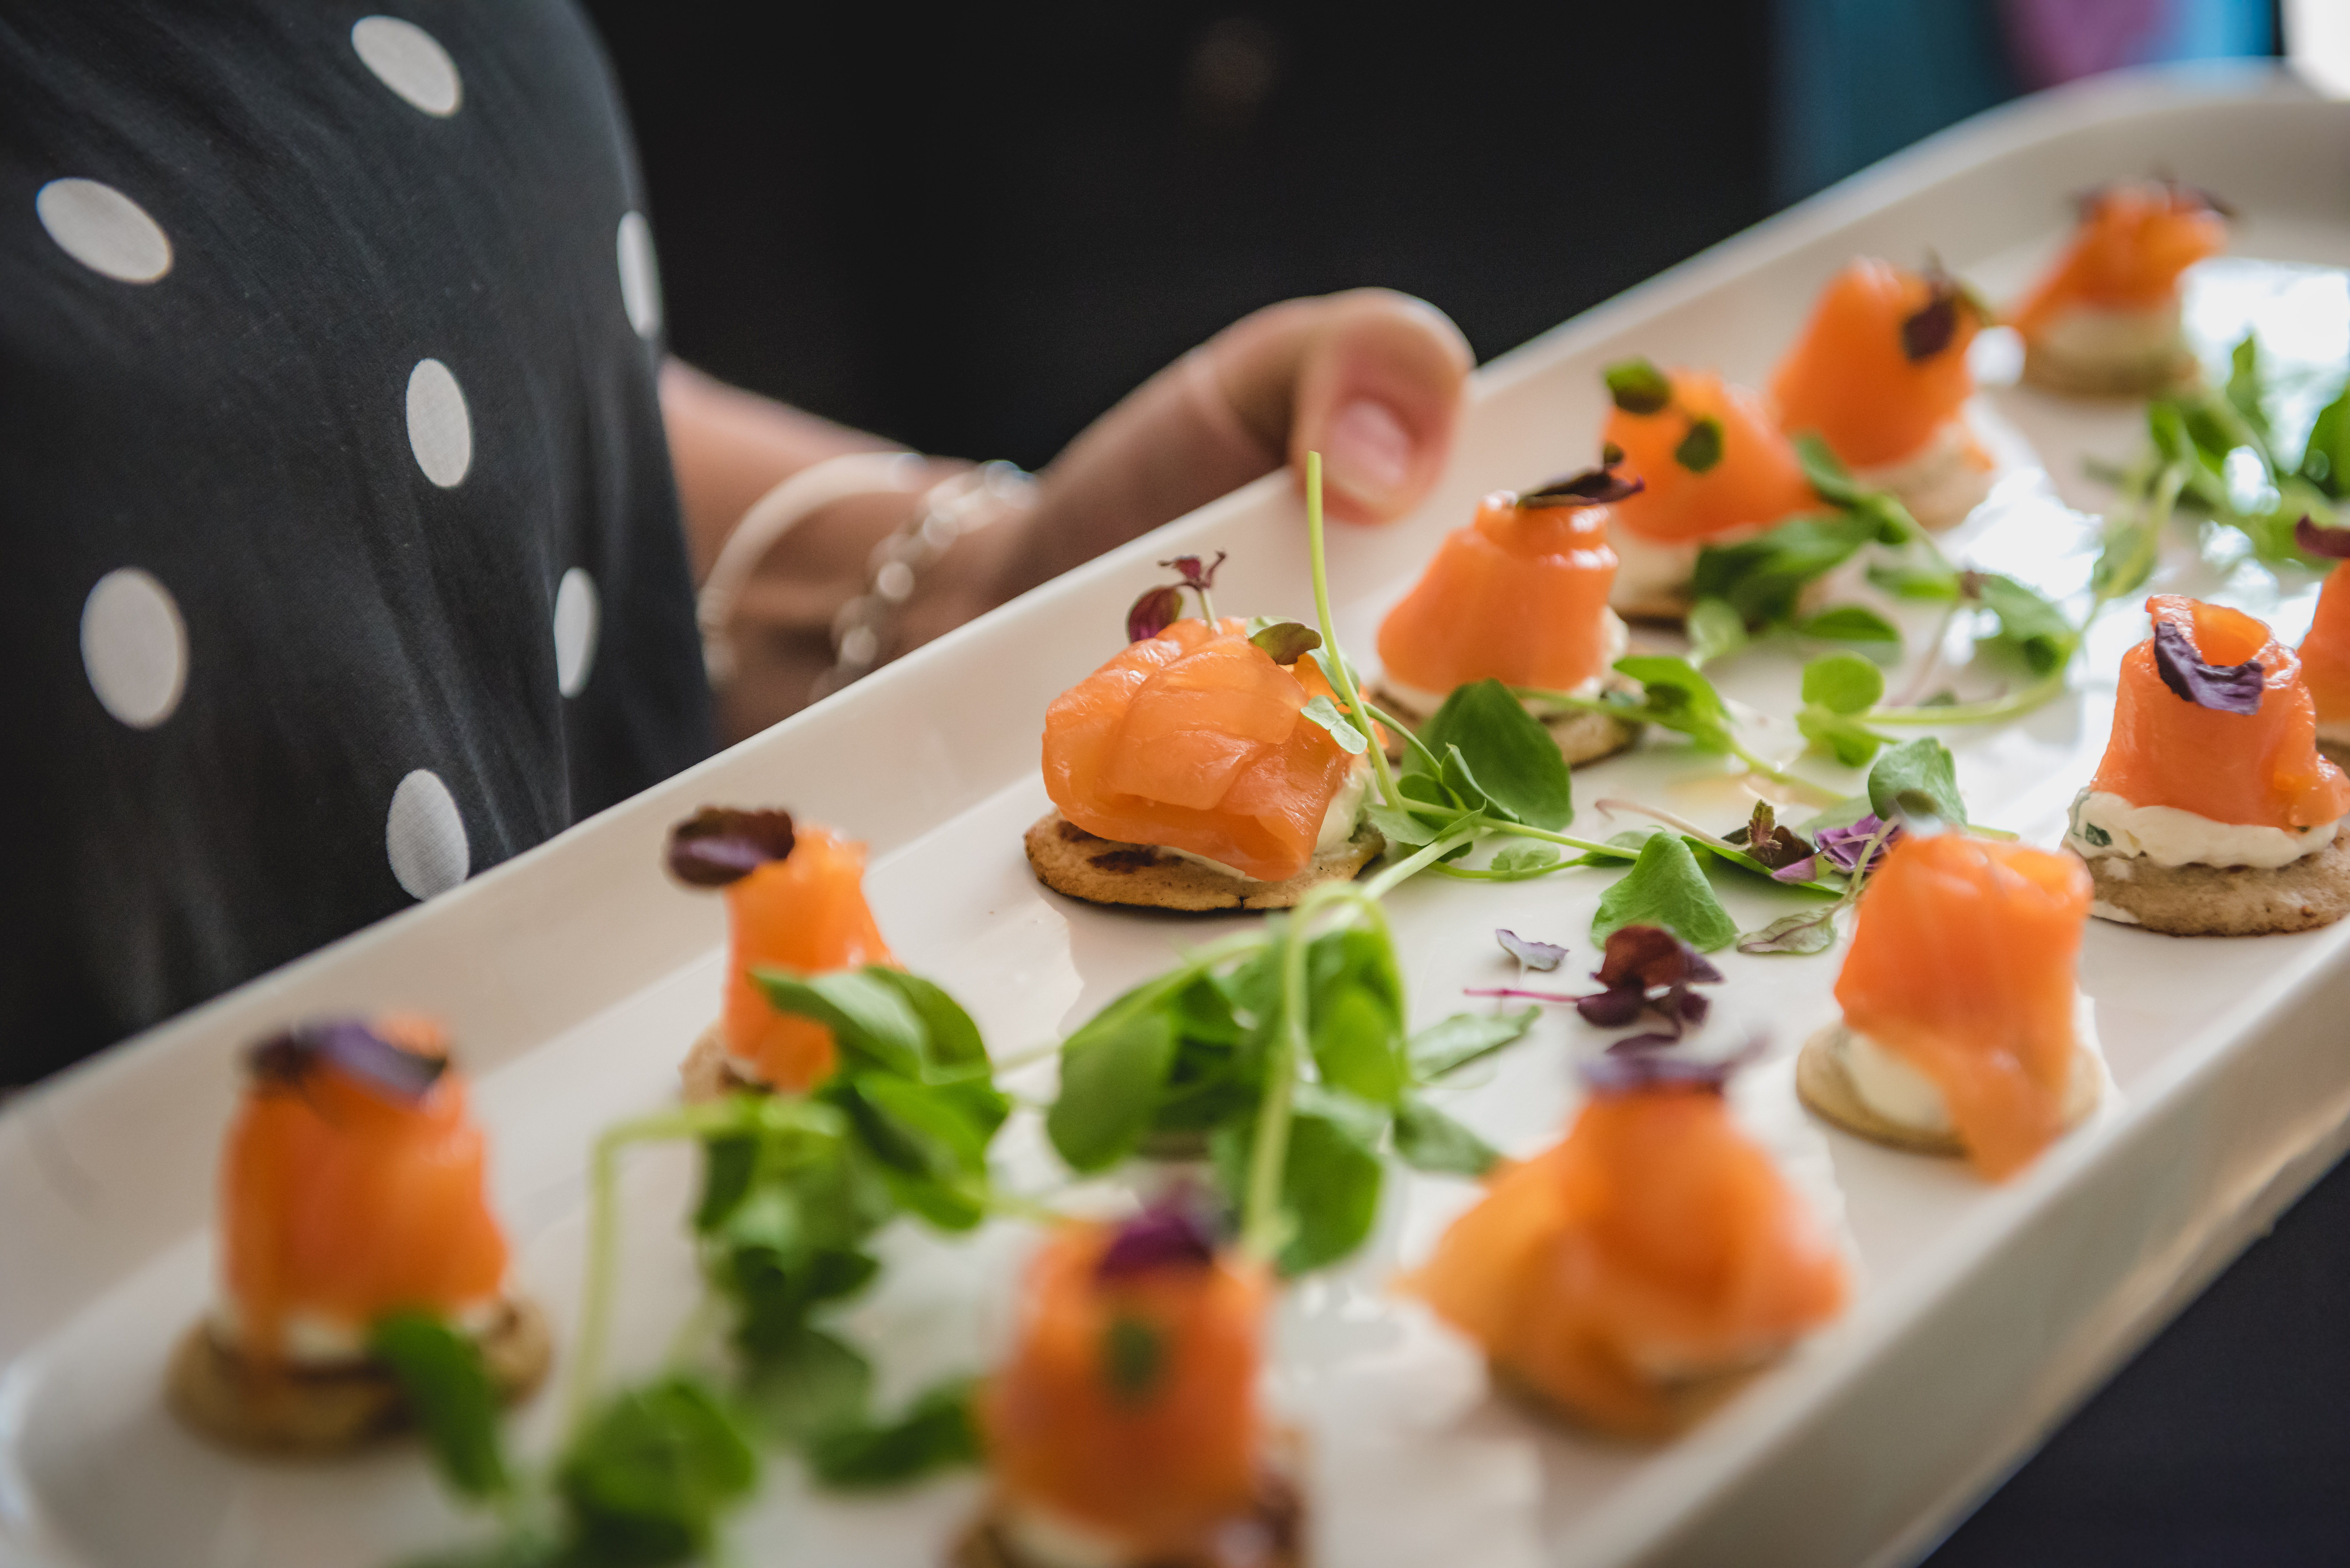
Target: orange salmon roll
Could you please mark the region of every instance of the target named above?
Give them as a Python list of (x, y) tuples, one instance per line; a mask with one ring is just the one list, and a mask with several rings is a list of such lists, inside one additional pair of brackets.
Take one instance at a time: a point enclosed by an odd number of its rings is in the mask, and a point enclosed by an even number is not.
[(1481, 1345), (1502, 1372), (1590, 1426), (1621, 1436), (1652, 1439), (1679, 1430), (1731, 1386), (1732, 1376), (1766, 1362), (1841, 1312), (1848, 1294), (1847, 1269), (1835, 1241), (1759, 1146), (1735, 1125), (1717, 1081), (1596, 1088), (1563, 1142), (1528, 1161), (1503, 1168), (1480, 1203), (1457, 1220), (1408, 1286)]
[(2337, 568), (2325, 578), (2310, 630), (2298, 649), (2303, 680), (2312, 697), (2318, 744), (2332, 755), (2336, 748), (2350, 747), (2350, 573)]

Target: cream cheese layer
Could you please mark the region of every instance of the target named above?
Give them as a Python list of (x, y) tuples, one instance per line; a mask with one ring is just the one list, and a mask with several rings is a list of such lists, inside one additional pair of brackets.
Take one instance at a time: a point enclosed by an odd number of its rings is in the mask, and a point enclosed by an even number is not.
[[(1437, 712), (1450, 693), (1430, 691), (1401, 682), (1389, 674), (1383, 674), (1378, 688), (1404, 715), (1419, 722)], [(1612, 609), (1606, 614), (1604, 668), (1599, 673), (1570, 689), (1573, 695), (1586, 697), (1596, 696), (1611, 678), (1614, 662), (1623, 657), (1628, 646), (1628, 628)]]
[(2114, 372), (2166, 368), (2176, 356), (2181, 342), (2181, 302), (2175, 297), (2166, 303), (2144, 308), (2115, 308), (2074, 304), (2054, 316), (2035, 335), (2034, 348), (2051, 358), (2079, 366)]
[[(348, 1365), (368, 1360), (369, 1324), (312, 1310), (296, 1309), (287, 1313), (281, 1329), (279, 1355), (286, 1363), (312, 1366)], [(504, 1307), (502, 1298), (493, 1297), (466, 1304), (447, 1316), (462, 1331), (478, 1339), (494, 1326)], [(241, 1348), (244, 1344), (244, 1318), (235, 1303), (224, 1298), (214, 1301), (208, 1318), (216, 1341), (227, 1348)]]
[[(1883, 1117), (1922, 1135), (1949, 1136), (1956, 1130), (1946, 1099), (1933, 1080), (1892, 1049), (1847, 1025), (1836, 1032), (1836, 1053), (1859, 1099)], [(2076, 1048), (2074, 1068), (2075, 1074), (2099, 1070), (2088, 1058), (2096, 1051), (2093, 1009), (2086, 997), (2076, 998), (2074, 1019)]]
[(1952, 417), (1914, 453), (1896, 462), (1857, 471), (1855, 478), (1863, 487), (1890, 491), (1903, 501), (1911, 512), (1929, 526), (1956, 522), (1989, 494), (1992, 475), (1978, 464), (1972, 438), (1962, 417)]
[(2300, 830), (2220, 822), (2174, 807), (2140, 805), (2112, 793), (2085, 789), (2074, 799), (2064, 845), (2084, 857), (2144, 857), (2166, 868), (2190, 865), (2275, 869), (2323, 850), (2333, 842), (2341, 825), (2336, 821)]

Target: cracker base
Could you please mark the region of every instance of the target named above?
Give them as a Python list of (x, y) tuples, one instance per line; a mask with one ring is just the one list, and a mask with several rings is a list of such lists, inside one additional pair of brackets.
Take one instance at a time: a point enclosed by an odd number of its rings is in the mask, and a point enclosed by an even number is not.
[(1387, 848), (1384, 837), (1366, 820), (1344, 846), (1316, 856), (1305, 871), (1283, 882), (1264, 882), (1233, 877), (1154, 847), (1104, 839), (1074, 826), (1056, 809), (1037, 821), (1024, 835), (1025, 852), (1038, 879), (1056, 892), (1097, 904), (1197, 912), (1290, 909), (1315, 887), (1355, 878)]
[(2101, 363), (2052, 354), (2043, 348), (2027, 341), (2022, 379), (2035, 389), (2064, 396), (2140, 400), (2190, 386), (2200, 378), (2200, 363), (2182, 343), (2164, 358)]
[(1659, 1400), (1656, 1421), (1631, 1427), (1598, 1419), (1587, 1412), (1566, 1407), (1501, 1362), (1487, 1360), (1491, 1385), (1512, 1402), (1550, 1422), (1630, 1448), (1646, 1449), (1685, 1434), (1739, 1392), (1778, 1356), (1774, 1355), (1754, 1364), (1666, 1385), (1650, 1385)]
[[(1232, 1519), (1216, 1532), (1214, 1542), (1200, 1550), (1177, 1556), (1153, 1556), (1147, 1568), (1301, 1568), (1305, 1561), (1305, 1506), (1296, 1487), (1281, 1468), (1269, 1464), (1261, 1470), (1257, 1496), (1249, 1513)], [(951, 1568), (1053, 1568), (1020, 1552), (1001, 1520), (1002, 1500), (997, 1498), (955, 1544), (949, 1558)]]
[[(1797, 1058), (1795, 1080), (1798, 1097), (1808, 1109), (1842, 1129), (1884, 1146), (1908, 1152), (1950, 1158), (1964, 1158), (1967, 1149), (1957, 1134), (1924, 1131), (1885, 1116), (1862, 1098), (1836, 1049), (1847, 1028), (1839, 1022), (1820, 1031), (1807, 1040)], [(2105, 1075), (2095, 1055), (2085, 1047), (2079, 1047), (2062, 1126), (2067, 1132), (2087, 1118), (2102, 1098)]]
[[(2137, 927), (2173, 936), (2251, 936), (2307, 930), (2333, 923), (2350, 914), (2350, 842), (2339, 836), (2323, 850), (2276, 868), (2185, 866), (2167, 868), (2145, 857), (2093, 857), (2086, 860), (2097, 901), (2133, 917)], [(2124, 866), (2127, 875), (2114, 874)]]
[[(1627, 723), (1609, 714), (1585, 710), (1569, 710), (1540, 720), (1571, 768), (1601, 760), (1628, 749), (1638, 738), (1642, 726)], [(1425, 720), (1415, 720), (1389, 691), (1374, 688), (1370, 701), (1418, 732)], [(1638, 684), (1612, 674), (1606, 688), (1636, 692)], [(1406, 748), (1398, 737), (1387, 752), (1391, 761), (1401, 761)]]
[[(199, 1322), (185, 1333), (172, 1355), (167, 1376), (167, 1402), (180, 1419), (203, 1435), (230, 1447), (286, 1456), (322, 1457), (347, 1453), (408, 1428), (411, 1417), (400, 1385), (390, 1370), (373, 1360), (310, 1367), (258, 1363), (219, 1343), (208, 1324)], [(544, 1311), (526, 1297), (509, 1298), (500, 1321), (480, 1339), (486, 1371), (502, 1403), (512, 1403), (531, 1392), (544, 1378), (551, 1359), (551, 1338)]]

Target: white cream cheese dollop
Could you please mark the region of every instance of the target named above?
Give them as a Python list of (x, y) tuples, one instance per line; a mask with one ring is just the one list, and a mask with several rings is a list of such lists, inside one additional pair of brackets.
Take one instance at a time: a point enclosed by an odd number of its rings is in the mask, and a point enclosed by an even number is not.
[[(1596, 696), (1611, 679), (1613, 663), (1623, 657), (1628, 646), (1628, 628), (1613, 610), (1606, 610), (1602, 666), (1600, 672), (1571, 689), (1573, 695)], [(1434, 692), (1405, 684), (1386, 672), (1381, 678), (1378, 691), (1392, 700), (1393, 706), (1416, 721), (1434, 715), (1450, 692)]]
[(2334, 841), (2340, 826), (2338, 821), (2300, 830), (2220, 822), (2174, 807), (2139, 805), (2117, 794), (2085, 788), (2077, 795), (2071, 810), (2065, 846), (2083, 857), (2144, 857), (2166, 868), (2188, 865), (2276, 869), (2324, 848)]
[(1966, 515), (1990, 493), (1993, 474), (1979, 463), (1973, 440), (1963, 418), (1950, 418), (1915, 453), (1896, 462), (1858, 471), (1855, 477), (1864, 487), (1892, 491), (1927, 526), (1944, 526)]
[[(356, 1363), (368, 1359), (368, 1324), (303, 1308), (287, 1312), (280, 1334), (280, 1354), (285, 1361), (297, 1365), (321, 1366)], [(500, 1298), (493, 1297), (465, 1305), (448, 1316), (457, 1328), (478, 1339), (496, 1325), (504, 1304)], [(234, 1303), (224, 1297), (213, 1303), (209, 1318), (215, 1340), (225, 1347), (239, 1348), (244, 1344), (242, 1314)]]
[[(1353, 837), (1360, 824), (1367, 800), (1370, 772), (1367, 758), (1359, 760), (1331, 801), (1319, 831), (1314, 851), (1315, 857), (1341, 848)], [(1251, 879), (1245, 872), (1220, 861), (1172, 846), (1160, 846), (1164, 852), (1242, 880)]]
[[(1856, 1094), (1865, 1104), (1887, 1119), (1921, 1134), (1948, 1135), (1955, 1129), (1942, 1090), (1930, 1077), (1887, 1047), (1847, 1025), (1836, 1031), (1836, 1053)], [(2100, 1070), (2091, 1059), (2097, 1050), (2093, 1007), (2086, 997), (2077, 997), (2074, 1025), (2078, 1046), (2073, 1070), (2077, 1074)]]

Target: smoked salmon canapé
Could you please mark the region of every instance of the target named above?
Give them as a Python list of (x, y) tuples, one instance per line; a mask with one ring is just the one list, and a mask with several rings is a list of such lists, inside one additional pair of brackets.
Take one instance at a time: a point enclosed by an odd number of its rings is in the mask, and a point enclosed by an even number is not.
[(1406, 1287), (1483, 1349), (1500, 1382), (1597, 1431), (1638, 1441), (1667, 1438), (1692, 1425), (1758, 1370), (1841, 1314), (1849, 1294), (1849, 1268), (1838, 1237), (1735, 1116), (1724, 1091), (1727, 1066), (1654, 1054), (1606, 1056), (1585, 1064), (1589, 1096), (1562, 1142), (1523, 1162), (1501, 1166), (1482, 1199), (1454, 1222)]
[[(1420, 578), (1383, 620), (1376, 643), (1383, 670), (1376, 701), (1415, 724), (1433, 715), (1455, 689), (1492, 678), (1508, 685), (1596, 698), (1605, 687), (1630, 685), (1612, 669), (1627, 649), (1627, 628), (1608, 604), (1619, 563), (1609, 540), (1615, 507), (1641, 493), (1642, 481), (1611, 464), (1522, 493), (1496, 492), (1485, 497), (1470, 524), (1449, 533)], [(1635, 729), (1607, 713), (1526, 701), (1574, 764), (1623, 751), (1635, 737)]]
[[(2336, 566), (2324, 580), (2310, 630), (2298, 648), (2303, 677), (2314, 701), (2316, 740), (2320, 753), (2338, 765), (2350, 765), (2350, 574)], [(2305, 521), (2296, 532), (2303, 547), (2317, 555), (2350, 556), (2350, 528), (2318, 528)]]
[(1295, 622), (1248, 624), (1235, 618), (1171, 619), (1156, 589), (1136, 603), (1127, 647), (1048, 706), (1042, 742), (1043, 782), (1055, 809), (1027, 830), (1024, 847), (1037, 877), (1055, 891), (1092, 902), (1196, 911), (1290, 907), (1317, 884), (1352, 878), (1382, 852), (1386, 842), (1366, 818), (1371, 764), (1360, 733), (1348, 727), (1351, 753), (1332, 730), (1336, 696), (1312, 656), (1320, 635)]
[(327, 1021), (290, 1030), (255, 1047), (218, 1170), (217, 1292), (210, 1314), (185, 1335), (170, 1364), (171, 1407), (197, 1431), (239, 1447), (294, 1453), (341, 1452), (411, 1424), (412, 1412), (400, 1378), (383, 1355), (389, 1337), (444, 1324), (473, 1342), (495, 1392), (511, 1400), (537, 1385), (550, 1359), (546, 1323), (539, 1308), (508, 1290), (508, 1245), (486, 1196), (486, 1139), (469, 1112), (467, 1085), (438, 1026), (412, 1017)]
[(1967, 351), (1988, 315), (1970, 292), (1939, 272), (1914, 273), (1874, 258), (1860, 258), (1837, 274), (1824, 290), (1802, 334), (1776, 369), (1770, 388), (1783, 430), (1792, 435), (1816, 434), (1864, 485), (1892, 492), (1927, 528), (1947, 528), (1962, 519), (1989, 492), (1993, 463), (1967, 426), (1964, 409), (1975, 388)]
[(2002, 1179), (2024, 1166), (2098, 1104), (2106, 1076), (2076, 980), (2077, 955), (2091, 901), (2090, 879), (2075, 857), (1942, 832), (1898, 839), (1871, 875), (1858, 902), (1855, 933), (1835, 991), (1844, 1018), (1808, 1042), (1798, 1062), (1797, 1092), (1814, 1111), (1848, 1131), (1902, 1149), (1967, 1157), (1986, 1178)]
[(1604, 375), (1613, 405), (1604, 440), (1644, 482), (1643, 488), (1609, 506), (1608, 536), (1618, 560), (1609, 602), (1623, 615), (1638, 619), (1679, 621), (1690, 607), (1691, 576), (1700, 547), (1736, 543), (1786, 519), (1821, 508), (1790, 440), (1782, 432), (1761, 395), (1705, 369), (1663, 369), (1637, 358), (1609, 366)]
[(1158, 1205), (1121, 1225), (1066, 1222), (1046, 1241), (1028, 1271), (1011, 1356), (983, 1386), (975, 1411), (994, 1486), (989, 1509), (956, 1553), (960, 1568), (1284, 1568), (1301, 1559), (1303, 1511), (1258, 1400), (1263, 1322), (1273, 1293), (1265, 1269), (1219, 1249), (1208, 1230), (1179, 1202)]
[(2313, 929), (2350, 914), (2350, 847), (2339, 832), (2350, 807), (2350, 778), (2317, 749), (2317, 711), (2299, 658), (2276, 641), (2267, 626), (2246, 613), (2176, 596), (2156, 595), (2147, 601), (2154, 633), (2123, 659), (2109, 743), (2095, 775), (2073, 803), (2065, 846), (2086, 861), (2095, 888), (2093, 914), (2172, 935), (2251, 935)]
[(2147, 395), (2195, 379), (2199, 368), (2182, 334), (2181, 275), (2193, 265), (2226, 249), (2228, 209), (2211, 195), (2172, 180), (2148, 180), (2111, 184), (2080, 198), (2077, 230), (2046, 274), (2012, 308), (2008, 318), (2024, 341), (2024, 379), (2051, 391), (2093, 395)]
[(769, 969), (808, 974), (896, 963), (877, 925), (863, 891), (864, 846), (778, 811), (707, 807), (671, 829), (666, 859), (672, 877), (691, 888), (723, 889), (728, 908), (729, 940), (722, 1014), (695, 1044), (681, 1070), (688, 1100), (708, 1100), (739, 1089), (802, 1094), (829, 1076), (837, 1060), (831, 1028), (815, 1020), (776, 1011), (752, 976), (755, 970)]

